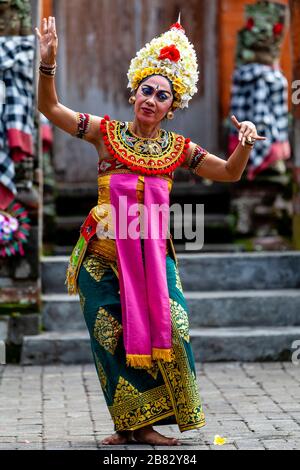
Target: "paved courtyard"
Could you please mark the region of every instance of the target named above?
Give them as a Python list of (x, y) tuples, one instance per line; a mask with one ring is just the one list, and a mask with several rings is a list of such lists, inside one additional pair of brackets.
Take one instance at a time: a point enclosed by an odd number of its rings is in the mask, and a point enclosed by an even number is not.
[[(201, 450), (278, 449), (300, 449), (300, 367), (288, 362), (282, 363), (215, 363), (197, 364), (198, 382), (207, 424), (200, 429), (180, 433), (177, 426), (155, 426), (156, 430), (180, 439), (182, 446), (175, 449)], [(0, 367), (0, 449), (96, 449), (155, 449), (154, 446), (139, 444), (124, 446), (101, 446), (100, 441), (106, 436), (113, 433), (113, 424), (106, 406), (93, 364), (82, 365), (28, 366), (8, 365)], [(228, 439), (224, 446), (214, 446), (214, 435), (219, 435)], [(159, 449), (174, 449), (174, 447), (159, 447)]]

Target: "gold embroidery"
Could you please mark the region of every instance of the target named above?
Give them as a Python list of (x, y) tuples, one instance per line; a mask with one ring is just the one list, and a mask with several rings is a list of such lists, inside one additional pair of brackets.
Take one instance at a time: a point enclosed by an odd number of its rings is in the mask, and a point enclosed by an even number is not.
[(108, 264), (103, 260), (99, 257), (95, 256), (91, 254), (88, 254), (85, 258), (83, 264), (83, 265), (87, 271), (95, 281), (99, 282), (102, 278), (106, 271), (108, 267)]
[(105, 121), (105, 130), (103, 130), (107, 136), (106, 146), (113, 150), (117, 160), (126, 164), (129, 169), (149, 170), (159, 171), (160, 174), (171, 173), (180, 165), (182, 159), (185, 154), (185, 138), (178, 134), (161, 129), (160, 136), (157, 140), (145, 139), (141, 139), (130, 134), (128, 129), (129, 123), (112, 120), (110, 121)]
[(153, 366), (149, 369), (147, 369), (147, 372), (151, 375), (152, 375), (155, 380), (156, 380), (158, 375), (159, 369), (157, 362), (158, 361), (153, 361)]
[(189, 342), (190, 339), (189, 334), (189, 323), (188, 316), (186, 311), (179, 303), (174, 300), (170, 298), (170, 304), (172, 315), (174, 316), (178, 333), (185, 341)]
[(93, 254), (96, 257), (104, 258), (107, 262), (111, 261), (115, 261), (117, 259), (116, 250), (116, 245), (115, 240), (109, 239), (93, 239), (89, 242), (87, 250), (89, 254)]
[(151, 155), (159, 155), (162, 153), (162, 149), (161, 144), (160, 146), (158, 142), (153, 142), (149, 141), (145, 142), (141, 141), (139, 141), (134, 144), (134, 149), (135, 153), (147, 153)]
[(98, 311), (94, 327), (94, 336), (101, 346), (112, 354), (114, 354), (118, 341), (123, 329), (121, 324), (111, 315), (102, 307), (100, 307), (99, 311)]
[(158, 363), (163, 376), (172, 401), (178, 426), (181, 432), (191, 429), (202, 427), (206, 424), (198, 389), (196, 378), (191, 369), (189, 364), (189, 360), (182, 340), (176, 325), (176, 319), (172, 316), (173, 346), (173, 354), (174, 360), (170, 363), (159, 361)]
[(101, 363), (97, 357), (95, 354), (95, 356), (96, 364), (98, 373), (100, 380), (102, 388), (106, 391), (107, 382), (107, 378), (105, 372)]
[[(163, 385), (145, 392), (138, 392), (131, 384), (121, 377), (122, 394), (119, 389), (117, 396), (114, 401), (113, 405), (108, 407), (117, 430), (133, 429), (137, 429), (143, 425), (150, 424), (170, 416), (174, 414), (171, 401), (165, 386)], [(131, 394), (133, 389), (134, 395)], [(125, 400), (124, 397), (124, 390), (125, 392)]]
[(117, 404), (123, 404), (124, 401), (128, 399), (132, 399), (133, 397), (137, 398), (140, 394), (140, 392), (129, 383), (126, 379), (121, 376), (120, 376), (116, 389), (114, 397), (114, 403)]
[[(144, 392), (140, 392), (130, 384), (123, 379), (121, 383), (123, 384), (122, 393), (120, 388), (117, 397), (119, 401), (108, 407), (117, 430), (132, 430), (137, 429), (148, 424), (149, 425), (175, 414), (177, 423), (181, 432), (191, 429), (200, 428), (206, 424), (201, 402), (197, 386), (195, 372), (191, 370), (183, 342), (176, 323), (176, 313), (173, 307), (171, 313), (172, 320), (173, 360), (171, 363), (162, 363), (162, 361), (157, 361), (159, 368), (162, 372), (165, 384), (156, 388)], [(134, 391), (134, 395), (130, 397), (132, 387)], [(126, 401), (122, 394), (125, 390)]]

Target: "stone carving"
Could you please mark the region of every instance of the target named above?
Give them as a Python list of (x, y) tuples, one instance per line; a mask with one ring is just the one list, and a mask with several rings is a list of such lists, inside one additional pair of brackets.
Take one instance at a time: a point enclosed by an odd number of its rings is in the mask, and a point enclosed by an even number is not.
[(30, 0), (0, 0), (0, 36), (13, 36), (17, 35), (21, 36), (28, 35), (32, 34), (31, 13), (31, 7)]

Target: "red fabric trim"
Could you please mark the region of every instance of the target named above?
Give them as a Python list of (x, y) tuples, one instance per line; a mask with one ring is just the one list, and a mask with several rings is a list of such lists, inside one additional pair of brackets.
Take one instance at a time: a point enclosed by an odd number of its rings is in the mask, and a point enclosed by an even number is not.
[(53, 143), (53, 130), (51, 125), (47, 124), (43, 124), (41, 127), (41, 133), (43, 149), (43, 152), (47, 152), (52, 147)]
[(81, 234), (84, 238), (87, 243), (91, 238), (91, 237), (95, 235), (97, 227), (97, 222), (93, 217), (91, 211), (80, 228), (80, 232)]
[(12, 154), (12, 159), (16, 162), (18, 162), (28, 155), (33, 156), (33, 140), (31, 135), (27, 134), (22, 131), (15, 129), (9, 129), (7, 132), (8, 145), (11, 150)]
[(14, 194), (7, 188), (2, 184), (0, 182), (0, 209), (2, 210), (6, 210), (9, 205), (11, 204), (14, 199)]

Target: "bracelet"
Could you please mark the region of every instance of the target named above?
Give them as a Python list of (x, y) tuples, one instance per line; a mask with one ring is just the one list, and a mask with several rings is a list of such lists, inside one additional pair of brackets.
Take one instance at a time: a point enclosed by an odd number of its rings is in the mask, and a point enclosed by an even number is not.
[(54, 76), (56, 72), (57, 65), (56, 63), (51, 65), (49, 64), (45, 64), (41, 61), (40, 63), (39, 70), (42, 75), (50, 77)]
[(57, 69), (46, 69), (41, 66), (39, 67), (39, 71), (40, 69), (43, 73), (44, 72), (48, 74), (55, 74), (56, 70)]
[(55, 74), (56, 73), (49, 73), (45, 72), (40, 69), (39, 71), (40, 75), (42, 75), (49, 78), (54, 78)]
[(40, 61), (40, 66), (42, 66), (44, 68), (48, 69), (52, 69), (56, 68), (57, 64), (56, 62), (53, 64), (49, 64), (45, 63), (42, 61)]

